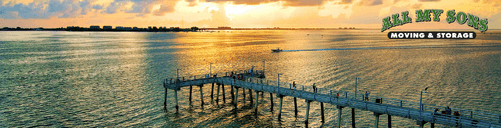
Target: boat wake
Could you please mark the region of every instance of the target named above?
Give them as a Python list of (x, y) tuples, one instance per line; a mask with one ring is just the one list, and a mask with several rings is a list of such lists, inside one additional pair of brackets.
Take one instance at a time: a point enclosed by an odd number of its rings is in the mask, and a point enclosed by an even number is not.
[(367, 50), (384, 49), (413, 49), (430, 48), (463, 48), (480, 47), (493, 47), (491, 46), (401, 46), (399, 47), (368, 47), (350, 48), (339, 48), (321, 49), (310, 49), (292, 50), (283, 50), (280, 52), (291, 52), (308, 51), (322, 51), (339, 50)]

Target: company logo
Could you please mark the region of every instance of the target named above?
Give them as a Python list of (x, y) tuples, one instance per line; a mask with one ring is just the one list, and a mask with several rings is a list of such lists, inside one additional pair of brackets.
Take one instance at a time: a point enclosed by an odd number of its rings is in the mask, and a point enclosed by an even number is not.
[[(438, 32), (388, 32), (388, 38), (393, 39), (473, 39), (477, 36), (475, 32), (449, 32), (442, 31)], [(484, 32), (488, 30), (488, 19), (481, 19), (477, 16), (468, 13), (460, 12), (456, 14), (455, 10), (450, 10), (445, 14), (447, 15), (446, 22), (450, 24), (456, 22), (461, 25), (467, 24), (469, 26), (481, 32)], [(399, 13), (395, 14), (394, 13), (391, 17), (387, 17), (382, 20), (382, 26), (381, 33), (393, 27), (403, 25), (408, 23), (412, 23), (412, 19), (409, 15), (409, 11), (401, 12), (401, 19)], [(433, 20), (435, 22), (440, 22), (440, 17), (444, 11), (439, 9), (427, 9), (425, 10), (415, 10), (416, 18), (415, 22), (429, 22)], [(433, 18), (431, 17), (433, 14)]]

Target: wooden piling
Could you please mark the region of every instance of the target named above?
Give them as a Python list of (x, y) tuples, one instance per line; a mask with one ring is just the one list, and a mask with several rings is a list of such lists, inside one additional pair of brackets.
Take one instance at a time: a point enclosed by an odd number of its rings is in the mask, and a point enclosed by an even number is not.
[(356, 127), (355, 118), (355, 108), (351, 108), (352, 124), (352, 128), (355, 128)]
[(312, 101), (306, 100), (307, 106), (305, 116), (305, 123), (308, 124), (309, 112), (310, 106), (310, 102)]
[(279, 95), (280, 100), (279, 101), (279, 109), (278, 116), (278, 120), (281, 120), (281, 116), (283, 101), (283, 96), (281, 95)]
[(270, 99), (271, 107), (271, 111), (273, 111), (274, 105), (273, 99), (273, 95), (274, 94), (270, 93)]
[(387, 115), (388, 117), (388, 128), (391, 128), (392, 127), (391, 122), (391, 115)]
[(342, 127), (341, 126), (342, 114), (342, 108), (344, 107), (337, 105), (339, 106), (336, 106), (338, 110), (338, 128)]
[(320, 102), (321, 108), (321, 117), (322, 123), (325, 123), (324, 108), (324, 106), (323, 102)]
[(198, 86), (200, 87), (200, 94), (201, 104), (202, 109), (204, 105), (203, 92), (203, 84)]
[(189, 105), (192, 106), (192, 87), (190, 84), (189, 88), (190, 92), (189, 90)]
[(237, 109), (238, 103), (238, 89), (240, 88), (235, 88), (236, 90), (235, 89), (236, 93), (235, 91), (235, 97), (234, 102), (235, 100), (234, 105), (235, 109)]
[(257, 115), (258, 111), (258, 104), (259, 94), (257, 90), (256, 92), (256, 99), (254, 109), (255, 109), (254, 112), (255, 110), (255, 115)]
[(217, 84), (217, 90), (216, 101), (217, 105), (219, 103), (219, 99), (220, 89), (221, 84)]
[(250, 99), (251, 104), (253, 104), (253, 100), (252, 91), (253, 90), (249, 89), (249, 93)]
[(297, 99), (298, 98), (294, 97), (294, 103), (295, 113), (295, 117), (297, 117), (298, 110), (297, 109)]
[(243, 100), (245, 105), (245, 103), (246, 93), (245, 88), (242, 88), (243, 96)]
[(231, 90), (230, 91), (231, 95), (231, 99), (232, 99), (231, 103), (234, 104), (235, 102), (234, 88), (233, 85), (230, 86)]
[(374, 128), (378, 128), (379, 118), (380, 114), (374, 113), (375, 117), (375, 121)]
[(430, 123), (430, 128), (435, 128), (435, 123)]
[(177, 90), (175, 90), (175, 98), (176, 104), (175, 109), (176, 107), (176, 113), (180, 112), (179, 111), (179, 106), (178, 99)]
[(211, 92), (211, 101), (213, 101), (214, 88), (214, 84), (216, 83), (212, 83)]
[(226, 98), (225, 93), (224, 84), (221, 84), (222, 90), (223, 99), (223, 103), (227, 103), (225, 102), (226, 100), (225, 101)]
[(164, 110), (167, 110), (167, 104), (168, 94), (168, 90), (169, 89), (165, 88), (165, 95), (164, 106)]

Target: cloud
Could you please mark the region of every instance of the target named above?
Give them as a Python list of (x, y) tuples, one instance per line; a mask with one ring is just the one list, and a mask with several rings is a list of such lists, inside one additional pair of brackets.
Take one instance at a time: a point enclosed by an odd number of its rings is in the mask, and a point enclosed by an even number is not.
[(351, 4), (352, 2), (352, 0), (340, 0), (342, 1), (338, 4)]
[[(232, 22), (230, 18), (227, 17), (225, 8), (224, 7), (220, 5), (218, 8), (220, 9), (218, 10), (210, 10), (208, 7), (203, 10), (204, 13), (208, 12), (212, 14), (212, 16), (208, 19), (201, 20), (190, 23), (190, 24), (203, 27), (204, 26), (209, 27), (228, 26), (232, 26)], [(180, 22), (182, 21), (178, 21)], [(181, 23), (177, 23), (179, 24)]]
[(213, 15), (211, 17), (211, 24), (219, 26), (227, 26), (231, 25), (231, 21), (226, 15), (226, 11), (224, 7), (222, 6), (220, 6), (218, 11), (213, 13)]
[(413, 9), (420, 9), (422, 5), (423, 4), (421, 4), (415, 3), (417, 4), (414, 4), (410, 7)]
[[(276, 2), (284, 2), (283, 6), (317, 6), (322, 5), (326, 2), (328, 2), (325, 0), (201, 0), (198, 2), (206, 2), (221, 3), (225, 3), (230, 2), (237, 5), (241, 4), (250, 5), (256, 5), (269, 3)], [(346, 4), (351, 3), (352, 0), (341, 0), (341, 2), (339, 3)], [(190, 5), (194, 3), (196, 1), (190, 0), (188, 0), (186, 1), (190, 3)]]
[[(137, 15), (141, 16), (145, 16), (147, 14), (152, 14), (156, 16), (161, 16), (165, 14), (166, 13), (174, 12), (174, 8), (175, 4), (179, 1), (175, 0), (116, 0), (110, 4), (107, 8), (105, 12), (110, 14), (115, 13), (118, 11), (124, 11), (127, 13), (138, 13)], [(125, 6), (129, 4), (131, 4), (131, 8), (126, 8)], [(157, 10), (153, 10), (155, 6), (161, 7)]]
[[(84, 0), (80, 1), (68, 0), (61, 1), (57, 0), (49, 0), (47, 1), (34, 1), (28, 4), (19, 3), (15, 4), (10, 2), (4, 5), (0, 5), (0, 10), (5, 10), (5, 12), (13, 12), (17, 13), (18, 17), (16, 18), (33, 19), (33, 18), (37, 19), (41, 18), (46, 19), (52, 17), (66, 18), (70, 17), (74, 17), (87, 14), (90, 10), (91, 6), (91, 0)], [(10, 15), (14, 13), (9, 13)]]
[(357, 4), (357, 5), (362, 6), (368, 6), (381, 5), (382, 4), (382, 0), (363, 0), (358, 3)]
[(419, 2), (439, 2), (441, 0), (419, 0)]
[(99, 9), (97, 10), (103, 9), (103, 6), (101, 5), (94, 5), (93, 4), (92, 9)]
[(16, 11), (10, 11), (12, 12), (8, 12), (1, 18), (8, 19), (18, 19), (19, 18), (18, 14), (20, 14)]
[(166, 13), (173, 12), (174, 10), (173, 6), (165, 5), (161, 5), (159, 10), (156, 10), (152, 13), (157, 16), (162, 16)]
[(143, 13), (147, 14), (150, 13), (152, 8), (156, 2), (154, 1), (131, 1), (129, 2), (133, 2), (131, 9), (126, 11), (128, 13)]
[[(258, 5), (262, 3), (276, 2), (279, 0), (201, 0), (198, 2), (208, 2), (221, 3), (232, 2), (234, 4), (239, 4), (254, 5)], [(193, 2), (195, 1), (190, 1)]]
[(125, 5), (124, 4), (123, 2), (112, 2), (111, 4), (110, 2), (110, 6), (109, 4), (104, 12), (105, 13), (111, 14), (116, 13), (119, 8), (123, 6), (121, 5)]
[[(0, 17), (16, 18), (31, 19), (47, 19), (52, 17), (65, 18), (69, 18), (82, 16), (87, 14), (93, 10), (98, 10), (95, 12), (100, 12), (104, 14), (113, 14), (118, 12), (135, 13), (143, 16), (148, 14), (152, 14), (158, 16), (164, 15), (166, 13), (174, 12), (174, 7), (178, 0), (115, 0), (111, 2), (107, 3), (102, 3), (104, 1), (92, 0), (36, 0), (31, 2), (24, 2), (22, 3), (14, 1), (8, 1), (8, 3), (0, 4), (0, 10), (4, 10), (5, 14), (0, 14)], [(153, 6), (159, 6), (159, 9), (153, 10)], [(0, 3), (4, 3), (4, 1), (0, 0)], [(93, 4), (98, 2), (102, 4)], [(16, 14), (17, 16), (12, 15)]]
[(288, 1), (283, 5), (290, 6), (316, 6), (323, 5), (325, 1), (323, 0), (290, 0), (292, 1)]
[[(160, 8), (158, 10), (154, 10), (153, 13), (156, 16), (162, 16), (166, 13), (171, 13), (175, 11), (175, 9), (174, 8), (178, 1), (162, 1), (160, 4)], [(191, 6), (195, 6), (193, 5), (188, 5)]]

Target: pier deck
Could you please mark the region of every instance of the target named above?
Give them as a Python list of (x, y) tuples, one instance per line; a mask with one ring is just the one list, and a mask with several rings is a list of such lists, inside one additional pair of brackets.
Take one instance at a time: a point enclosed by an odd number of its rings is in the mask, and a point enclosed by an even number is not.
[[(244, 71), (241, 71), (237, 74), (247, 74), (244, 80), (239, 80), (228, 76), (227, 72), (225, 76), (207, 78), (202, 76), (198, 77), (194, 76), (189, 79), (176, 81), (175, 78), (169, 78), (164, 80), (164, 86), (166, 89), (166, 98), (167, 96), (167, 89), (175, 90), (177, 103), (177, 91), (184, 87), (190, 87), (191, 93), (191, 86), (198, 85), (200, 86), (204, 84), (230, 85), (236, 88), (240, 88), (255, 90), (257, 92), (268, 92), (271, 94), (275, 94), (280, 98), (279, 119), (281, 114), (282, 98), (286, 96), (297, 98), (305, 99), (307, 104), (306, 117), (305, 122), (308, 123), (309, 103), (315, 101), (321, 103), (322, 109), (321, 108), (323, 118), (323, 103), (328, 103), (336, 106), (340, 110), (345, 107), (352, 108), (352, 125), (355, 126), (354, 117), (355, 112), (354, 109), (358, 109), (373, 112), (376, 119), (374, 127), (378, 126), (379, 115), (387, 114), (389, 119), (388, 124), (391, 128), (391, 116), (397, 116), (416, 120), (418, 125), (422, 126), (429, 121), (434, 128), (434, 124), (441, 124), (450, 126), (463, 127), (497, 128), (501, 128), (501, 115), (482, 112), (459, 109), (453, 109), (460, 112), (463, 115), (457, 116), (441, 114), (440, 112), (435, 113), (433, 109), (438, 108), (442, 109), (445, 107), (428, 104), (422, 104), (421, 108), (419, 103), (396, 99), (370, 96), (368, 101), (364, 100), (363, 94), (359, 93), (356, 94), (351, 92), (319, 88), (315, 94), (310, 86), (297, 85), (296, 89), (292, 89), (291, 83), (279, 82), (254, 77), (260, 74), (254, 74), (250, 75)], [(258, 97), (256, 95), (255, 110), (257, 112)], [(340, 122), (341, 118), (341, 114), (339, 111), (338, 126), (341, 126)], [(218, 86), (217, 97), (219, 100), (219, 88)], [(297, 114), (297, 104), (296, 107), (296, 116)], [(238, 97), (238, 89), (236, 94)], [(178, 107), (176, 102), (176, 109)], [(214, 90), (214, 85), (212, 89)], [(224, 93), (224, 85), (223, 90)]]

